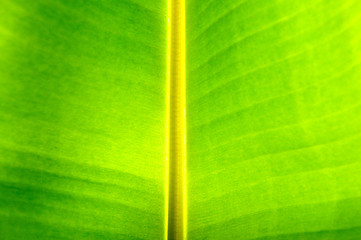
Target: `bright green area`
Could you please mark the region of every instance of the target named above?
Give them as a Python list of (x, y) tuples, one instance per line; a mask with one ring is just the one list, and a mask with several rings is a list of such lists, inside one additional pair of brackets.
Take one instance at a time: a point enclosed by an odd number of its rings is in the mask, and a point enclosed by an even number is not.
[[(188, 220), (189, 240), (207, 239), (308, 240), (359, 240), (361, 236), (361, 0), (187, 0), (187, 30)], [(0, 240), (97, 239), (162, 239), (164, 235), (165, 136), (166, 46), (166, 0), (1, 0), (0, 5)]]
[(164, 235), (164, 166), (165, 142), (164, 138), (165, 110), (166, 44), (166, 1), (147, 0), (0, 0), (0, 240), (98, 239), (162, 239)]
[(361, 239), (361, 49), (361, 1), (334, 0), (188, 0), (187, 5), (187, 31), (188, 173), (189, 240), (208, 239), (278, 240), (282, 239), (295, 240), (328, 240)]

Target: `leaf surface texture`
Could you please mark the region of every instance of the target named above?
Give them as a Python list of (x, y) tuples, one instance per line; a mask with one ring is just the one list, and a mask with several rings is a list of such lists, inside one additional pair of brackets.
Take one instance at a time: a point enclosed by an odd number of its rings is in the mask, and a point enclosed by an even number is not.
[[(361, 238), (361, 41), (361, 1), (355, 0), (206, 0), (187, 0), (186, 5), (186, 39), (187, 213), (188, 240), (234, 239), (255, 240), (342, 239), (356, 240)], [(167, 1), (147, 0), (75, 0), (2, 0), (0, 4), (0, 238), (5, 240), (42, 239), (164, 239), (167, 231), (167, 170), (167, 148), (171, 139), (167, 139), (167, 56)]]
[(164, 157), (165, 91), (166, 59), (166, 3), (161, 1), (114, 1), (110, 0), (102, 1), (88, 0), (80, 1), (60, 0), (48, 1), (6, 0), (0, 2), (0, 181), (0, 239), (163, 239), (165, 229), (164, 214), (165, 199), (164, 182), (165, 173)]
[(255, 239), (259, 240), (300, 239), (358, 239), (361, 235), (361, 150), (360, 146), (361, 114), (360, 42), (361, 34), (361, 1), (334, 1), (240, 0), (210, 1), (190, 0), (187, 4), (187, 60), (188, 160), (188, 217), (189, 239)]

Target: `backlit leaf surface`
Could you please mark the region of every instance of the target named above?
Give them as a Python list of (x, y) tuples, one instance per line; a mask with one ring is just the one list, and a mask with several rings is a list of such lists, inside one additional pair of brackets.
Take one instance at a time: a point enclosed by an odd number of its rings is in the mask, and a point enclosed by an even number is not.
[(166, 2), (153, 0), (107, 0), (103, 1), (89, 0), (74, 1), (70, 0), (2, 0), (0, 7), (0, 239), (162, 239), (164, 235), (164, 200), (165, 144), (164, 135), (165, 113), (166, 37)]
[(257, 239), (261, 240), (296, 239), (359, 239), (361, 235), (361, 93), (361, 5), (361, 1), (261, 0), (236, 0), (213, 1), (189, 0), (187, 4), (187, 50), (188, 170), (188, 219), (189, 239)]
[[(187, 165), (188, 239), (246, 239), (268, 240), (295, 239), (361, 239), (361, 0), (186, 0)], [(164, 239), (166, 226), (167, 172), (166, 106), (167, 40), (167, 1), (149, 0), (2, 0), (0, 4), (0, 239)]]

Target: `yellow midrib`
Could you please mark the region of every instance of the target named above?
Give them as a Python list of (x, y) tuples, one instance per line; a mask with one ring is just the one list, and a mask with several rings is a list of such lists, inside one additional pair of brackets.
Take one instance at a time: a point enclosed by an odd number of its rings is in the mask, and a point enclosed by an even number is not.
[(186, 157), (186, 110), (185, 53), (185, 0), (168, 0), (167, 48), (167, 122), (166, 126), (167, 132), (167, 169), (166, 192), (166, 239), (173, 240), (181, 240), (186, 239), (187, 229), (187, 210)]

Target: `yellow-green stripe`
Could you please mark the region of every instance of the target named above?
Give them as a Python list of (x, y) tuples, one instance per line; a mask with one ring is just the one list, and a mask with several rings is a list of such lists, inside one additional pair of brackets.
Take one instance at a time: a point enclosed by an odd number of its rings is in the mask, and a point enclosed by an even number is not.
[(167, 90), (168, 112), (167, 121), (168, 157), (169, 169), (168, 167), (169, 180), (168, 184), (169, 191), (168, 204), (168, 239), (173, 240), (177, 240), (186, 239), (186, 177), (186, 105), (185, 92), (186, 88), (185, 83), (185, 4), (184, 0), (168, 0), (168, 80), (167, 78), (168, 85)]

